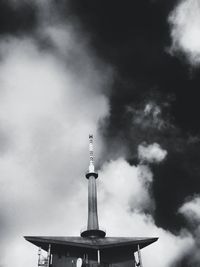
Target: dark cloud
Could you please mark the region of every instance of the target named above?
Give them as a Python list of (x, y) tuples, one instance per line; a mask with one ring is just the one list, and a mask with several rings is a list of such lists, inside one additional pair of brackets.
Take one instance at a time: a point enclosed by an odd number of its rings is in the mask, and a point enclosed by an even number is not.
[(15, 6), (9, 1), (1, 1), (0, 4), (0, 34), (17, 34), (25, 32), (30, 32), (35, 26), (37, 22), (36, 8), (32, 5), (29, 3), (25, 3), (21, 6), (19, 7)]
[[(153, 2), (144, 0), (140, 1), (127, 1), (123, 5), (114, 1), (86, 1), (82, 2), (77, 0), (70, 3), (75, 16), (80, 20), (84, 28), (90, 35), (92, 45), (99, 55), (109, 62), (113, 64), (116, 71), (116, 82), (113, 87), (114, 94), (111, 98), (111, 104), (116, 111), (118, 110), (118, 99), (122, 99), (123, 103), (132, 101), (136, 103), (135, 95), (151, 90), (155, 85), (161, 92), (174, 93), (176, 98), (172, 108), (172, 112), (178, 124), (185, 129), (199, 130), (198, 121), (198, 113), (199, 109), (196, 100), (197, 89), (199, 82), (198, 69), (194, 72), (190, 70), (188, 66), (185, 62), (171, 56), (168, 50), (171, 42), (170, 35), (170, 26), (167, 20), (170, 13), (177, 3), (177, 1), (157, 1)], [(119, 106), (119, 113), (121, 111)]]
[[(113, 1), (71, 1), (71, 8), (74, 14), (82, 24), (83, 28), (90, 36), (92, 48), (106, 61), (113, 65), (115, 70), (114, 82), (110, 99), (110, 115), (102, 124), (102, 129), (108, 149), (103, 157), (116, 157), (121, 154), (126, 156), (131, 163), (137, 162), (137, 147), (143, 140), (148, 143), (157, 142), (168, 151), (167, 161), (158, 166), (153, 166), (155, 177), (153, 188), (156, 199), (156, 222), (167, 229), (176, 230), (184, 225), (182, 218), (177, 215), (177, 209), (188, 195), (199, 191), (200, 186), (198, 178), (200, 173), (199, 166), (199, 118), (200, 108), (198, 94), (198, 89), (200, 84), (198, 67), (192, 69), (187, 62), (184, 54), (180, 52), (174, 57), (169, 51), (171, 43), (170, 28), (168, 17), (179, 1), (128, 1), (124, 3)], [(149, 102), (159, 109), (156, 120), (153, 116), (153, 110), (146, 116), (144, 112), (145, 107)]]

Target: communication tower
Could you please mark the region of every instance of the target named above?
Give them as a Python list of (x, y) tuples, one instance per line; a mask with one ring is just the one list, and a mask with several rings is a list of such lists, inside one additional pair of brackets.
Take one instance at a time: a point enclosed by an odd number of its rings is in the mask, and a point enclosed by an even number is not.
[[(94, 159), (93, 135), (89, 135), (89, 158), (90, 156), (88, 172), (86, 174), (86, 178), (88, 181), (88, 215), (87, 228), (81, 232), (80, 236), (25, 236), (25, 239), (39, 247), (38, 256), (38, 267), (117, 267), (135, 267), (137, 266), (142, 267), (141, 249), (156, 241), (159, 238), (133, 237), (106, 237), (106, 231), (99, 228), (97, 205), (97, 198), (96, 179), (98, 178), (98, 174), (95, 170)], [(41, 249), (46, 251), (47, 256), (45, 257), (41, 254)]]

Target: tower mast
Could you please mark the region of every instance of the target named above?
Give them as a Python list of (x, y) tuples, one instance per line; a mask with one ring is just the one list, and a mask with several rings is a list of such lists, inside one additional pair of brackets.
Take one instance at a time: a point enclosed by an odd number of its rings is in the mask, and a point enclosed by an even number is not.
[[(38, 263), (38, 267), (73, 267), (78, 266), (80, 262), (88, 267), (101, 267), (105, 266), (110, 267), (114, 266), (138, 267), (142, 267), (142, 263), (140, 250), (156, 241), (158, 238), (127, 237), (105, 237), (106, 233), (99, 228), (97, 208), (97, 200), (96, 179), (98, 178), (98, 174), (95, 170), (93, 140), (93, 135), (89, 135), (89, 167), (86, 176), (88, 183), (88, 214), (87, 229), (81, 232), (81, 236), (52, 236), (26, 236), (25, 239), (30, 242), (46, 251), (48, 254), (47, 258), (42, 257), (40, 248), (38, 254), (39, 259)], [(134, 253), (138, 252), (137, 263), (134, 254)]]
[(90, 134), (89, 137), (89, 152), (90, 158), (89, 169), (88, 173), (93, 173), (95, 172), (94, 163), (94, 155), (93, 140), (93, 135)]
[(104, 231), (99, 229), (98, 217), (97, 206), (97, 198), (96, 179), (98, 178), (98, 174), (95, 170), (94, 161), (94, 153), (93, 140), (93, 136), (91, 133), (89, 136), (89, 155), (90, 159), (89, 164), (89, 168), (86, 177), (88, 180), (88, 215), (87, 230), (83, 231), (81, 234), (82, 237), (105, 237), (105, 233)]

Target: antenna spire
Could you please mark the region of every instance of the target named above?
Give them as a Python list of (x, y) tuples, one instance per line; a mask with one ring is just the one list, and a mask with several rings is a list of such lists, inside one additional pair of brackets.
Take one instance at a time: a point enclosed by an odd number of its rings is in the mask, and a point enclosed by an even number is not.
[(91, 133), (89, 136), (89, 155), (90, 159), (89, 168), (89, 173), (93, 173), (95, 172), (94, 163), (94, 155), (93, 140), (93, 136)]
[(90, 159), (89, 164), (89, 169), (87, 173), (86, 172), (86, 177), (88, 180), (88, 215), (87, 230), (82, 231), (81, 234), (82, 237), (105, 237), (106, 234), (104, 230), (99, 229), (98, 217), (97, 210), (97, 198), (96, 179), (98, 178), (98, 174), (99, 173), (95, 172), (94, 161), (93, 139), (93, 135), (89, 133), (89, 155)]

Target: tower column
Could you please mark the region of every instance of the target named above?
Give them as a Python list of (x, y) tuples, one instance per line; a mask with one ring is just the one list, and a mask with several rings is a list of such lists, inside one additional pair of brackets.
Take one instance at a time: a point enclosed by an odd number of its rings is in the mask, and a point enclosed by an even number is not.
[(93, 145), (93, 135), (89, 135), (89, 149), (90, 157), (89, 170), (86, 175), (86, 177), (88, 180), (88, 213), (87, 230), (83, 231), (81, 234), (82, 237), (105, 237), (106, 233), (102, 230), (99, 229), (98, 217), (97, 208), (97, 197), (96, 180), (99, 174), (95, 172), (94, 164)]
[(98, 230), (99, 228), (98, 220), (97, 205), (97, 197), (96, 182), (96, 178), (92, 175), (91, 175), (88, 180), (88, 220), (87, 229), (90, 230)]

